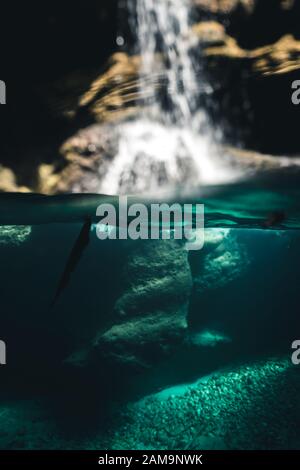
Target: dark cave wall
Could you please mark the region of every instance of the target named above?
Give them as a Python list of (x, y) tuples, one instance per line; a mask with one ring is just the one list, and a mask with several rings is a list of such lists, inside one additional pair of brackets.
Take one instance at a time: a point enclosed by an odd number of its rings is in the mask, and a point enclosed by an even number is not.
[[(118, 25), (118, 0), (86, 0), (82, 2), (50, 1), (45, 0), (38, 2), (6, 2), (1, 4), (1, 28), (0, 32), (1, 48), (0, 79), (6, 81), (7, 93), (7, 105), (0, 107), (0, 163), (8, 164), (26, 158), (26, 147), (39, 142), (46, 142), (52, 138), (60, 141), (67, 130), (52, 118), (42, 96), (44, 87), (50, 82), (58, 80), (65, 75), (76, 70), (83, 70), (102, 66), (114, 51)], [(11, 150), (14, 146), (13, 157)]]
[(61, 2), (55, 1), (30, 2), (6, 2), (1, 8), (1, 33), (2, 39), (1, 68), (5, 78), (13, 80), (17, 77), (36, 82), (43, 78), (54, 79), (65, 73), (76, 68), (86, 67), (104, 62), (112, 52), (114, 48), (118, 22), (118, 0), (86, 0), (82, 2)]

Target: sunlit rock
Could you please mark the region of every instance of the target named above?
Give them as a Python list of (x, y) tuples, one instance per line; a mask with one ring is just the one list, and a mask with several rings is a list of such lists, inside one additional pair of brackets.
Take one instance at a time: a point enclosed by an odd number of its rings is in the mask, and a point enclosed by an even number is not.
[[(270, 358), (260, 362), (255, 362), (215, 373), (192, 384), (173, 387), (167, 398), (157, 394), (151, 395), (129, 406), (118, 421), (122, 423), (109, 444), (118, 449), (200, 449), (268, 449), (271, 441), (276, 449), (290, 448), (295, 432), (289, 416), (284, 410), (287, 402), (292, 404), (293, 416), (299, 415), (299, 408), (296, 404), (299, 387), (299, 380), (289, 380), (293, 372), (291, 362), (284, 358), (276, 359)], [(249, 425), (250, 416), (252, 425)]]
[(198, 333), (192, 334), (189, 339), (189, 340), (192, 345), (204, 347), (214, 347), (220, 344), (224, 344), (232, 342), (231, 341), (231, 340), (228, 336), (223, 333), (216, 331), (207, 329), (202, 331)]
[(0, 226), (0, 247), (5, 245), (18, 246), (27, 241), (30, 236), (32, 230), (31, 226)]
[(199, 292), (222, 287), (240, 275), (245, 269), (249, 262), (245, 250), (237, 241), (233, 233), (230, 229), (207, 229), (205, 232), (205, 240), (204, 247), (201, 253), (201, 264), (195, 282), (197, 291)]

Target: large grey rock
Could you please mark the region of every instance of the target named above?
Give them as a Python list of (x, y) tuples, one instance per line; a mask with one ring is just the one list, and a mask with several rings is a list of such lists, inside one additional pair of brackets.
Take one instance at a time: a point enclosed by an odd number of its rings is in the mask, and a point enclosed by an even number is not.
[(99, 330), (85, 350), (70, 357), (69, 362), (77, 364), (93, 361), (95, 357), (98, 364), (108, 363), (114, 366), (128, 367), (134, 370), (142, 370), (152, 366), (171, 353), (175, 346), (184, 340), (187, 327), (187, 317), (189, 300), (192, 284), (192, 279), (186, 251), (181, 243), (174, 240), (149, 240), (141, 242), (134, 242), (128, 251), (127, 259), (122, 268), (122, 276), (123, 282), (110, 319), (106, 326)]

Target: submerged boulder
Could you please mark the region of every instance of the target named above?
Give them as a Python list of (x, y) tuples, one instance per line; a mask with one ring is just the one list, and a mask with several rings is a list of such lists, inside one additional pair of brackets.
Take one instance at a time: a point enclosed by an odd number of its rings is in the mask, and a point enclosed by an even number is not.
[[(119, 417), (117, 430), (107, 439), (106, 446), (121, 449), (170, 449), (198, 450), (275, 449), (291, 449), (295, 443), (295, 427), (299, 417), (299, 408), (296, 404), (297, 390), (299, 390), (299, 381), (296, 376), (297, 372), (287, 358), (272, 358), (228, 368), (201, 379), (192, 384), (181, 384), (174, 389), (164, 390), (160, 393), (151, 395), (126, 407)], [(290, 420), (290, 412), (296, 420)]]
[(134, 242), (134, 247), (130, 248), (126, 262), (121, 268), (122, 272), (122, 282), (118, 297), (115, 303), (114, 310), (108, 324), (97, 333), (89, 345), (82, 351), (71, 356), (67, 362), (77, 365), (96, 361), (97, 365), (109, 364), (115, 369), (122, 369), (139, 371), (151, 367), (159, 362), (184, 340), (187, 327), (187, 319), (189, 300), (192, 284), (192, 279), (187, 254), (182, 244), (174, 240), (149, 240), (141, 242)]
[(240, 276), (242, 272), (246, 269), (249, 263), (246, 252), (243, 246), (239, 244), (230, 229), (207, 229), (205, 232), (205, 242), (204, 247), (200, 254), (200, 258), (195, 277), (195, 285), (196, 289), (199, 293), (204, 292), (222, 287)]

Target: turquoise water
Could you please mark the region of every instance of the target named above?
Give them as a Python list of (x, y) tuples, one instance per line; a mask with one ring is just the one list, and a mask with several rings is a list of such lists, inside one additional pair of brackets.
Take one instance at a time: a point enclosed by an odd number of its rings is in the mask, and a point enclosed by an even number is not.
[[(278, 229), (298, 229), (300, 225), (300, 214), (299, 201), (300, 193), (298, 176), (286, 175), (276, 175), (258, 178), (238, 184), (231, 184), (216, 186), (204, 186), (196, 191), (187, 193), (179, 188), (175, 193), (169, 193), (152, 197), (128, 196), (128, 204), (142, 203), (148, 206), (152, 203), (169, 203), (194, 204), (201, 203), (205, 204), (205, 227), (240, 228), (266, 228), (265, 223), (274, 212), (284, 212), (284, 216), (281, 220), (273, 222), (269, 228)], [(33, 194), (2, 193), (0, 197), (0, 221), (2, 225), (30, 225), (50, 223), (81, 223), (88, 217), (97, 222), (96, 210), (100, 203), (108, 203), (118, 207), (119, 200), (118, 196), (112, 196), (92, 194), (75, 194), (52, 196)]]
[(6, 342), (7, 364), (1, 367), (0, 416), (0, 448), (186, 449), (225, 448), (300, 448), (299, 426), (300, 412), (299, 404), (300, 370), (291, 361), (291, 343), (300, 336), (299, 295), (300, 260), (299, 193), (296, 180), (277, 184), (273, 181), (202, 189), (196, 196), (179, 196), (180, 202), (188, 201), (205, 203), (205, 242), (202, 250), (186, 252), (183, 242), (175, 240), (99, 240), (93, 224), (87, 244), (55, 304), (53, 300), (73, 246), (88, 216), (96, 223), (95, 211), (103, 197), (92, 195), (46, 197), (35, 195), (0, 195), (0, 268), (1, 308), (0, 339)]

